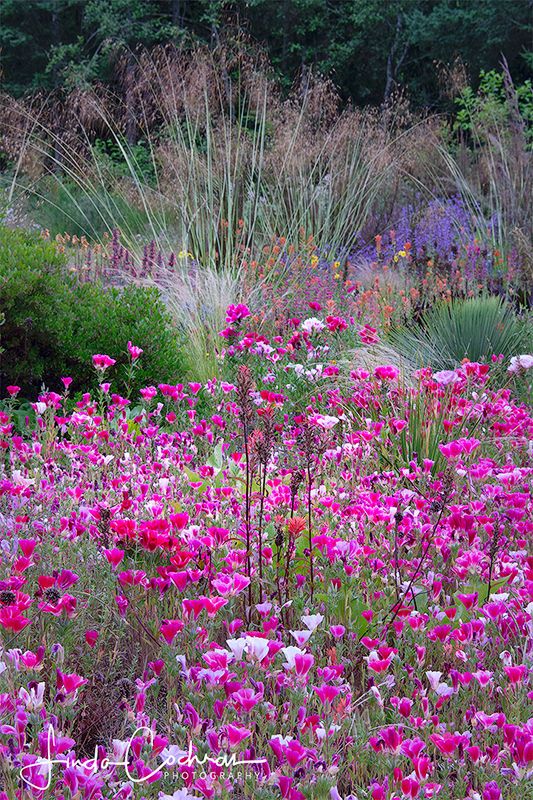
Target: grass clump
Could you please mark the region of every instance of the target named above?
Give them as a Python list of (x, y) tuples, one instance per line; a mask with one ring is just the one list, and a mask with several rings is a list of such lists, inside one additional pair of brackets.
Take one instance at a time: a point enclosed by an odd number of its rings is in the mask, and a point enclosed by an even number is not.
[(390, 341), (412, 365), (444, 369), (453, 369), (465, 359), (480, 362), (502, 354), (506, 359), (519, 350), (521, 339), (520, 326), (509, 304), (497, 297), (483, 297), (441, 303), (425, 314), (419, 327), (411, 328), (404, 326), (390, 333)]

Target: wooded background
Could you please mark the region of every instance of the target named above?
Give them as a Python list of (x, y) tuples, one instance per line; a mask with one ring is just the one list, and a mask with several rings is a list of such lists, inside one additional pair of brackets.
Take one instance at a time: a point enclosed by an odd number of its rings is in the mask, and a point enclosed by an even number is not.
[(287, 92), (304, 71), (312, 69), (332, 78), (343, 101), (350, 99), (357, 105), (380, 104), (396, 89), (404, 89), (413, 107), (442, 108), (445, 104), (438, 79), (438, 65), (451, 63), (457, 56), (467, 68), (472, 87), (476, 89), (480, 70), (497, 69), (503, 53), (507, 60), (516, 86), (532, 76), (533, 66), (533, 0), (49, 0), (0, 0), (1, 87), (15, 98), (35, 89), (50, 90), (100, 82), (112, 87), (117, 78), (116, 65), (125, 46), (134, 50), (137, 45), (151, 46), (169, 42), (187, 47), (200, 44), (215, 47), (226, 37), (241, 36), (247, 47), (264, 51), (283, 90)]

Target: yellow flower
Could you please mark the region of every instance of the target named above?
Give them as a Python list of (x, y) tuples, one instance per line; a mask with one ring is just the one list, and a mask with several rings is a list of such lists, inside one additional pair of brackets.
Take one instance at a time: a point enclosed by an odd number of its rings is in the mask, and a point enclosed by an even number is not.
[(334, 275), (335, 279), (336, 280), (340, 279), (340, 275), (338, 273)]
[(333, 266), (336, 270), (337, 269), (340, 267), (340, 262), (336, 261), (338, 262), (334, 262)]
[(399, 251), (398, 255), (402, 257), (406, 257), (406, 255), (407, 255), (405, 250), (401, 250), (403, 251)]
[(398, 255), (395, 255), (394, 257), (394, 261), (397, 262), (398, 262)]

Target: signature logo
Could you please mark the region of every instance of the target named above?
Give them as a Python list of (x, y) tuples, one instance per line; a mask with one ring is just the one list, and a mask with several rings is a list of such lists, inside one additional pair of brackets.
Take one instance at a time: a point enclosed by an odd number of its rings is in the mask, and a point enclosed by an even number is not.
[[(217, 755), (207, 754), (199, 756), (192, 752), (192, 743), (189, 743), (189, 751), (178, 751), (182, 754), (178, 756), (169, 753), (157, 769), (139, 778), (134, 777), (130, 771), (129, 755), (133, 739), (140, 734), (144, 736), (148, 731), (149, 737), (149, 743), (153, 745), (154, 732), (145, 726), (138, 727), (131, 736), (129, 740), (121, 761), (112, 761), (106, 757), (99, 762), (96, 753), (94, 758), (87, 759), (51, 758), (51, 754), (55, 749), (55, 731), (50, 724), (47, 735), (47, 747), (48, 757), (39, 759), (35, 763), (22, 766), (20, 772), (22, 778), (26, 785), (34, 789), (42, 791), (50, 788), (52, 777), (53, 765), (59, 764), (66, 768), (80, 767), (88, 771), (92, 774), (113, 767), (124, 767), (128, 779), (133, 783), (143, 783), (156, 777), (163, 769), (171, 767), (194, 767), (195, 764), (201, 766), (208, 762), (216, 766), (225, 768), (229, 770), (246, 765), (250, 765), (266, 763), (266, 758), (252, 759), (237, 759), (238, 753)], [(31, 782), (30, 777), (34, 777), (36, 772), (47, 779), (45, 786), (41, 783), (37, 785)]]

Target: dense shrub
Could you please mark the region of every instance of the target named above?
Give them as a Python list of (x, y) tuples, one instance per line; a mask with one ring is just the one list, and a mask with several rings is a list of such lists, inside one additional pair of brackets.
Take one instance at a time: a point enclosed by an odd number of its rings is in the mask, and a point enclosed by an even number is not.
[(155, 287), (143, 287), (130, 284), (123, 288), (106, 287), (100, 283), (76, 284), (72, 281), (65, 294), (67, 302), (58, 327), (58, 335), (69, 371), (68, 375), (73, 377), (73, 388), (80, 390), (94, 381), (94, 371), (92, 365), (92, 354), (105, 353), (117, 362), (105, 372), (105, 380), (112, 383), (112, 387), (122, 393), (127, 391), (126, 366), (128, 362), (127, 342), (130, 340), (143, 351), (130, 388), (136, 390), (147, 385), (175, 381), (183, 374), (182, 357), (178, 340), (171, 328), (171, 320)]
[(3, 391), (6, 384), (17, 384), (24, 388), (25, 392), (39, 385), (44, 375), (57, 356), (51, 327), (60, 312), (62, 289), (62, 266), (65, 260), (57, 254), (53, 245), (41, 241), (27, 232), (0, 227), (0, 308), (6, 319), (1, 331), (3, 352), (0, 364), (0, 387)]
[(156, 289), (131, 285), (122, 289), (107, 287), (100, 283), (80, 283), (76, 275), (71, 273), (62, 257), (57, 255), (54, 247), (23, 231), (0, 228), (0, 307), (6, 318), (1, 332), (3, 352), (0, 364), (2, 390), (9, 384), (19, 385), (24, 396), (35, 400), (43, 383), (49, 388), (58, 391), (62, 388), (59, 378), (68, 376), (73, 378), (71, 392), (86, 389), (95, 379), (92, 361), (92, 354), (105, 353), (117, 361), (106, 374), (106, 381), (112, 382), (112, 389), (126, 394), (128, 385), (125, 366), (128, 360), (127, 344), (129, 340), (144, 350), (130, 387), (133, 391), (151, 383), (177, 380), (183, 372), (180, 349), (168, 315)]

